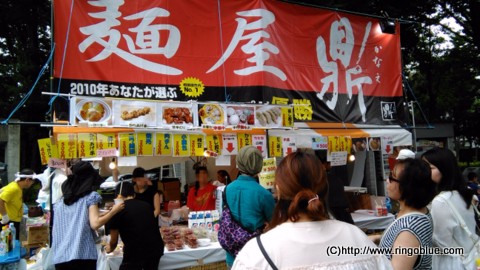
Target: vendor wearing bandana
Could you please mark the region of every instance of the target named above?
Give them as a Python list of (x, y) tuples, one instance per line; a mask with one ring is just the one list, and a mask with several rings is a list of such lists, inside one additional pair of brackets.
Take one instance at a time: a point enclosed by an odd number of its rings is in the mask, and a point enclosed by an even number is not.
[(22, 219), (23, 213), (23, 190), (31, 187), (37, 177), (33, 170), (29, 169), (23, 169), (22, 171), (16, 174), (16, 179), (8, 184), (8, 185), (1, 189), (0, 196), (0, 204), (1, 224), (4, 225), (8, 224), (9, 222), (13, 222), (16, 229), (16, 239), (18, 239), (20, 230), (20, 223)]

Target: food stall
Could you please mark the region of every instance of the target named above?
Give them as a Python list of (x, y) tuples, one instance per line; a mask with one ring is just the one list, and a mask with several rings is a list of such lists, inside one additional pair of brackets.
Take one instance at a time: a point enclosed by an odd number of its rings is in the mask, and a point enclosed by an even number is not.
[[(76, 158), (102, 159), (105, 177), (109, 171), (105, 164), (114, 160), (121, 169), (130, 170), (137, 165), (147, 169), (211, 156), (215, 157), (215, 165), (233, 168), (232, 158), (244, 145), (253, 145), (261, 150), (265, 158), (280, 158), (300, 148), (326, 151), (328, 159), (337, 165), (347, 164), (347, 158), (353, 154), (357, 159), (354, 173), (361, 173), (373, 151), (384, 160), (394, 146), (411, 145), (410, 133), (395, 125), (404, 122), (401, 78), (400, 35), (381, 33), (379, 19), (315, 8), (270, 0), (255, 1), (199, 1), (129, 1), (106, 6), (83, 2), (71, 6), (64, 1), (54, 1), (56, 46), (53, 80), (56, 88), (70, 100), (67, 107), (56, 104), (56, 115), (70, 115), (65, 123), (53, 127), (53, 137), (39, 140), (39, 148), (43, 164), (66, 164), (65, 160)], [(194, 260), (198, 265), (218, 260), (221, 252), (215, 244), (207, 248), (187, 249), (166, 252), (162, 263), (191, 266)], [(122, 39), (115, 44), (113, 37), (99, 36), (93, 29), (99, 25), (109, 26), (104, 16), (118, 19), (118, 25), (110, 30)], [(262, 184), (268, 188), (272, 183), (271, 172), (265, 172)], [(333, 53), (338, 40), (346, 40), (339, 55)], [(119, 261), (119, 255), (106, 258), (113, 269)], [(141, 17), (152, 12), (154, 21)], [(368, 187), (369, 191), (377, 188), (376, 183)], [(347, 39), (339, 39), (342, 30)], [(274, 169), (275, 159), (268, 161)], [(383, 174), (388, 173), (379, 162)], [(136, 14), (124, 17), (117, 14)], [(208, 10), (203, 6), (216, 6)], [(362, 174), (354, 179), (364, 179)]]

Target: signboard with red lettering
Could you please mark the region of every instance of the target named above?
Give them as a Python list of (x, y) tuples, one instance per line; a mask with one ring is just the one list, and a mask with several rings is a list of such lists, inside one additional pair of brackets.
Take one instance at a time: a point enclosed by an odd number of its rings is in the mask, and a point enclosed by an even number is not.
[(78, 157), (77, 150), (77, 134), (58, 134), (57, 137), (57, 146), (58, 154), (60, 159), (71, 159), (76, 158)]
[(154, 142), (153, 133), (145, 133), (141, 132), (143, 133), (137, 133), (138, 156), (152, 156), (153, 154)]
[(40, 157), (42, 165), (44, 165), (48, 164), (49, 160), (52, 158), (56, 158), (58, 155), (56, 146), (52, 144), (52, 139), (50, 138), (45, 138), (43, 139), (39, 139), (38, 142)]
[(263, 158), (267, 157), (267, 139), (266, 135), (252, 135), (252, 145), (258, 148), (262, 153)]
[(135, 156), (137, 152), (136, 138), (136, 134), (134, 133), (120, 133), (118, 134), (119, 142), (119, 153), (120, 157), (122, 157)]
[(223, 135), (222, 133), (223, 145), (222, 154), (225, 155), (236, 155), (238, 154), (238, 150), (237, 146), (238, 146), (237, 134), (231, 133), (224, 133)]
[(78, 153), (79, 157), (82, 158), (96, 157), (97, 155), (97, 151), (96, 134), (92, 133), (79, 133), (78, 135), (77, 133), (77, 137), (78, 143), (77, 141)]
[(173, 138), (171, 134), (157, 133), (156, 136), (155, 155), (160, 156), (171, 156), (172, 154), (172, 142)]
[[(54, 0), (54, 35), (56, 44), (54, 70), (55, 83), (65, 92), (76, 96), (131, 99), (187, 101), (193, 99), (200, 101), (230, 101), (293, 105), (293, 120), (303, 122), (314, 121), (383, 124), (397, 124), (401, 115), (397, 114), (403, 104), (400, 50), (400, 29), (397, 23), (395, 34), (382, 33), (378, 19), (272, 0), (220, 0), (136, 0), (114, 1), (76, 1), (73, 10), (71, 1)], [(138, 108), (127, 108), (129, 113)]]
[(296, 141), (294, 137), (283, 137), (282, 140), (283, 157), (284, 156), (285, 156), (296, 151), (297, 149), (296, 145)]

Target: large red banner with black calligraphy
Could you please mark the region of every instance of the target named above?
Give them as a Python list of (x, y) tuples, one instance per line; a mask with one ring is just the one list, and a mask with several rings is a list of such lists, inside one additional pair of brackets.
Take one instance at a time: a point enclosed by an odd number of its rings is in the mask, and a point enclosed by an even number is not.
[(63, 93), (85, 96), (184, 101), (189, 100), (229, 102), (257, 102), (295, 105), (295, 121), (349, 122), (354, 123), (397, 124), (401, 117), (396, 113), (403, 106), (400, 49), (400, 30), (398, 26), (395, 34), (382, 33), (378, 19), (270, 0), (93, 0), (89, 1), (55, 0), (54, 4), (55, 20), (55, 42), (56, 46), (54, 72), (55, 81)]

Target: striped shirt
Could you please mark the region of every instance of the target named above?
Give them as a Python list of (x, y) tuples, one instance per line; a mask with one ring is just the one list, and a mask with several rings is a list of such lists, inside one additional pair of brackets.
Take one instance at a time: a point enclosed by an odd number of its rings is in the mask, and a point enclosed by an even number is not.
[[(382, 237), (380, 242), (379, 247), (384, 248), (393, 247), (395, 241), (399, 234), (404, 231), (408, 231), (414, 235), (420, 243), (420, 247), (432, 247), (433, 223), (430, 213), (425, 214), (417, 213), (410, 213), (412, 214), (405, 215), (397, 219), (387, 228)], [(419, 255), (413, 269), (432, 269), (432, 259), (431, 255)], [(386, 254), (389, 260), (393, 259), (391, 254)]]
[(65, 205), (63, 199), (59, 200), (54, 206), (54, 219), (52, 235), (52, 240), (53, 264), (68, 262), (72, 260), (97, 260), (97, 252), (94, 237), (94, 231), (91, 229), (89, 219), (89, 208), (90, 206), (101, 202), (101, 196), (96, 192), (93, 192), (81, 198), (73, 204), (69, 206)]

